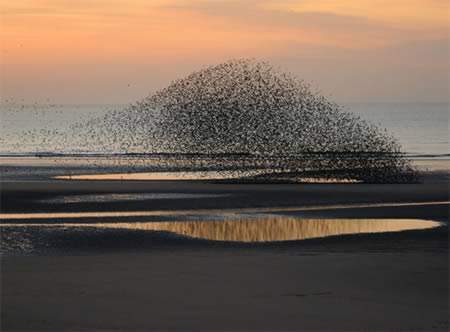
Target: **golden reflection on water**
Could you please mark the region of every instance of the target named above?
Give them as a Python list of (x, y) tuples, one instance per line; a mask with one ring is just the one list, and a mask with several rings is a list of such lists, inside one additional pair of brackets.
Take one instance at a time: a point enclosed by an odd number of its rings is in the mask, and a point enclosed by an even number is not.
[(216, 221), (159, 222), (139, 223), (123, 223), (116, 225), (104, 224), (98, 227), (124, 228), (138, 230), (166, 231), (190, 237), (218, 241), (249, 242), (263, 242), (297, 240), (316, 238), (338, 235), (362, 233), (394, 232), (411, 229), (423, 229), (435, 227), (438, 223), (424, 220), (399, 220), (391, 219), (387, 220), (367, 219), (362, 220), (340, 219), (302, 219), (290, 217), (264, 217), (253, 220), (247, 219)]
[[(88, 174), (70, 175), (55, 176), (54, 179), (65, 180), (121, 180), (119, 181), (134, 180), (144, 181), (151, 180), (156, 181), (191, 180), (226, 180), (242, 178), (243, 175), (241, 171), (202, 171), (170, 172), (149, 172), (127, 173)], [(317, 183), (352, 183), (363, 182), (355, 179), (313, 178), (314, 177), (300, 177), (296, 179), (298, 182)], [(250, 177), (264, 174), (268, 171), (264, 169), (245, 170), (245, 177)]]
[[(67, 180), (159, 180), (163, 181), (172, 180), (221, 180), (237, 178), (242, 174), (236, 171), (221, 172), (215, 171), (190, 171), (186, 172), (148, 172), (126, 173), (117, 173), (95, 174), (66, 175), (53, 177), (56, 179)], [(255, 170), (247, 172), (249, 176), (261, 174), (265, 170)]]
[(17, 213), (0, 213), (0, 220), (23, 220), (54, 219), (93, 218), (110, 218), (133, 217), (158, 216), (210, 215), (215, 214), (220, 215), (224, 215), (240, 213), (254, 213), (289, 212), (314, 211), (319, 211), (336, 210), (360, 208), (391, 207), (421, 206), (448, 205), (450, 201), (433, 201), (429, 202), (413, 202), (391, 203), (375, 203), (357, 204), (335, 205), (318, 206), (286, 207), (250, 208), (229, 209), (225, 210), (217, 209), (176, 210), (158, 210), (136, 211), (119, 211), (65, 212), (47, 212), (29, 213), (25, 212)]
[(115, 223), (75, 224), (64, 223), (60, 224), (3, 224), (3, 226), (18, 226), (66, 227), (86, 227), (151, 231), (163, 231), (189, 237), (217, 241), (248, 242), (264, 242), (300, 240), (348, 234), (393, 232), (433, 228), (439, 226), (439, 222), (415, 219), (306, 219), (284, 216), (264, 216), (256, 218), (243, 218), (232, 220), (208, 221), (204, 220), (194, 221), (150, 222)]

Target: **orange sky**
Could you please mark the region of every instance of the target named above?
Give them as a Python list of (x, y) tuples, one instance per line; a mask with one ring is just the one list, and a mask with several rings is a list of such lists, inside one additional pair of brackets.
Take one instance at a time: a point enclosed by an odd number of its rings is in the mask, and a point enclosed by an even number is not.
[(297, 74), (334, 99), (343, 100), (411, 100), (440, 101), (448, 99), (449, 39), (449, 6), (447, 0), (350, 0), (258, 0), (237, 1), (229, 0), (194, 1), (180, 0), (13, 0), (0, 0), (1, 19), (0, 42), (2, 97), (29, 102), (48, 100), (56, 102), (87, 103), (110, 103), (134, 101), (167, 84), (170, 80), (184, 75), (190, 71), (231, 58), (250, 57), (263, 58)]

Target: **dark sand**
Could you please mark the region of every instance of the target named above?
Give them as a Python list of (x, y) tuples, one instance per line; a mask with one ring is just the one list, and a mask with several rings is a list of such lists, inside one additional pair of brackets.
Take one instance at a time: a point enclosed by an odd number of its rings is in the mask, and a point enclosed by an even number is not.
[[(32, 255), (8, 254), (2, 255), (1, 274), (1, 330), (83, 330), (230, 330), (409, 331), (448, 331), (448, 226), (449, 204), (420, 205), (425, 202), (449, 201), (448, 174), (444, 170), (427, 173), (422, 184), (384, 185), (347, 184), (343, 185), (244, 185), (181, 181), (155, 182), (58, 181), (39, 177), (23, 180), (5, 177), (1, 183), (3, 212), (132, 211), (157, 210), (269, 208), (344, 205), (360, 203), (419, 203), (411, 206), (379, 206), (349, 209), (276, 212), (313, 217), (390, 218), (420, 218), (445, 222), (442, 227), (427, 230), (365, 235), (352, 235), (282, 243), (256, 244), (223, 243), (175, 238), (159, 233), (120, 230), (61, 232), (44, 234), (49, 247)], [(227, 194), (226, 197), (94, 203), (50, 204), (39, 200), (65, 195), (119, 192), (169, 192)]]

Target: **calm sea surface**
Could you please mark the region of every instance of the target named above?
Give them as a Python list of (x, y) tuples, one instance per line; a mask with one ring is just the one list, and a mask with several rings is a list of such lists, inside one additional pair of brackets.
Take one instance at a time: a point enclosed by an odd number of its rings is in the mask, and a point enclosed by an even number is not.
[(345, 105), (347, 110), (358, 114), (363, 118), (368, 120), (385, 128), (398, 138), (403, 147), (405, 152), (415, 155), (431, 155), (437, 157), (449, 156), (449, 110), (450, 104), (446, 103), (353, 103)]
[[(119, 110), (126, 107), (122, 105), (41, 105), (1, 104), (0, 109), (0, 153), (33, 153), (46, 151), (51, 152), (76, 152), (77, 148), (68, 144), (63, 150), (53, 151), (50, 139), (54, 131), (63, 132), (75, 124), (80, 123), (89, 119), (99, 117), (112, 110)], [(436, 158), (449, 158), (449, 103), (350, 103), (344, 105), (346, 110), (355, 113), (368, 120), (385, 128), (398, 138), (403, 147), (405, 152), (417, 156), (428, 156)], [(101, 152), (99, 151), (83, 151), (86, 152)], [(96, 149), (94, 144), (91, 149)]]

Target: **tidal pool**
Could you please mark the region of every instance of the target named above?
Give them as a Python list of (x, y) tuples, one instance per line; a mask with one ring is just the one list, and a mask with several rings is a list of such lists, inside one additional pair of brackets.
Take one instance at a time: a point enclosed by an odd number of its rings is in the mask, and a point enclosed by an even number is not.
[[(126, 181), (130, 180), (135, 181), (146, 181), (150, 180), (157, 181), (194, 180), (232, 180), (255, 177), (263, 175), (269, 171), (266, 169), (256, 169), (252, 170), (247, 170), (243, 173), (242, 171), (190, 171), (168, 172), (147, 172), (125, 173), (115, 173), (67, 175), (55, 176), (54, 179), (65, 180), (81, 180)], [(296, 182), (313, 183), (359, 183), (363, 181), (353, 179), (347, 179), (312, 177), (300, 177), (296, 177)], [(277, 174), (277, 170), (271, 170), (269, 174)]]
[[(240, 178), (241, 173), (234, 171), (223, 172), (213, 171), (189, 171), (183, 172), (148, 172), (126, 173), (115, 173), (93, 174), (66, 175), (53, 177), (56, 179), (65, 180), (155, 180), (160, 181), (183, 180), (222, 180)], [(257, 175), (263, 173), (263, 170), (247, 171), (248, 175)]]
[(71, 228), (121, 229), (150, 232), (166, 232), (175, 234), (182, 237), (201, 239), (215, 241), (242, 242), (270, 242), (300, 240), (352, 234), (395, 232), (410, 230), (416, 230), (433, 228), (442, 225), (438, 222), (418, 219), (309, 219), (296, 217), (273, 215), (247, 216), (243, 215), (221, 220), (207, 217), (195, 220), (137, 222), (114, 222), (80, 223), (7, 223), (1, 224), (1, 228), (16, 229), (20, 227), (37, 228), (63, 228), (67, 230)]

